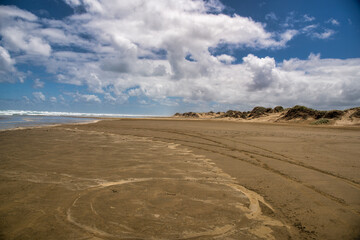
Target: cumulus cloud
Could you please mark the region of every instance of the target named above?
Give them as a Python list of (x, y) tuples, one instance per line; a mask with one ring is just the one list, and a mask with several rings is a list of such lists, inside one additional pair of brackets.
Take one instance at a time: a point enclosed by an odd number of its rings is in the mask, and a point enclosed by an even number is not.
[(36, 101), (45, 101), (46, 99), (45, 95), (41, 92), (33, 92), (32, 94)]
[(35, 89), (39, 88), (43, 88), (45, 83), (41, 81), (39, 80), (41, 79), (35, 79), (33, 84), (33, 88), (37, 88)]
[(87, 21), (87, 30), (95, 34), (100, 41), (111, 43), (117, 47), (121, 54), (132, 55), (148, 49), (146, 48), (159, 48), (169, 45), (168, 48), (172, 47), (174, 40), (181, 45), (180, 51), (184, 54), (189, 51), (193, 54), (194, 48), (203, 45), (200, 50), (205, 51), (206, 47), (213, 46), (221, 42), (245, 45), (257, 47), (268, 47), (277, 46), (281, 44), (273, 39), (271, 33), (267, 32), (261, 23), (256, 22), (249, 18), (243, 17), (237, 15), (229, 16), (222, 14), (208, 14), (207, 11), (213, 11), (215, 1), (191, 1), (187, 0), (181, 1), (170, 0), (148, 1), (117, 2), (99, 1), (94, 0), (92, 1), (84, 1), (84, 6), (88, 13), (81, 16), (73, 16), (72, 21)]
[(273, 74), (272, 72), (275, 68), (275, 61), (273, 58), (267, 57), (263, 58), (259, 58), (251, 54), (247, 55), (249, 56), (243, 58), (244, 64), (247, 69), (251, 75), (251, 83), (249, 84), (249, 88), (252, 92), (253, 91), (259, 90), (267, 88), (271, 85), (274, 80)]
[(52, 54), (53, 50), (52, 46), (81, 46), (88, 47), (93, 44), (79, 36), (80, 32), (77, 32), (77, 26), (68, 23), (63, 21), (40, 18), (29, 12), (18, 8), (14, 6), (0, 6), (0, 25), (1, 45), (9, 51), (17, 53), (15, 54), (20, 56), (18, 58), (20, 63), (25, 63), (31, 61), (42, 65)]
[(111, 95), (111, 93), (105, 93), (104, 98), (106, 101), (113, 102), (113, 103), (116, 102), (116, 98)]
[(29, 21), (33, 21), (37, 20), (37, 17), (33, 14), (27, 11), (23, 10), (20, 9), (14, 6), (0, 6), (0, 17), (2, 20), (10, 18), (19, 18), (24, 19)]
[[(24, 54), (17, 58), (22, 63), (28, 62), (46, 66), (48, 72), (56, 74), (59, 82), (80, 85), (87, 85), (90, 91), (97, 93), (103, 93), (103, 89), (113, 85), (119, 86), (119, 80), (125, 88), (130, 87), (129, 76), (166, 76), (175, 79), (209, 76), (213, 71), (211, 65), (218, 62), (208, 49), (219, 44), (230, 44), (238, 47), (263, 48), (275, 48), (284, 47), (294, 36), (295, 31), (286, 31), (282, 33), (272, 33), (265, 30), (264, 25), (249, 18), (237, 15), (229, 16), (220, 13), (224, 8), (220, 1), (215, 0), (203, 1), (197, 1), (185, 0), (181, 1), (171, 0), (148, 1), (140, 0), (129, 2), (119, 1), (77, 0), (66, 0), (65, 2), (75, 9), (81, 7), (85, 10), (70, 17), (65, 21), (41, 19), (26, 11), (10, 6), (1, 6), (0, 10), (7, 13), (1, 16), (4, 23), (0, 27), (0, 32), (4, 46), (11, 51)], [(81, 52), (54, 50), (53, 46), (75, 46), (87, 50)], [(191, 55), (196, 63), (191, 63), (186, 60), (186, 55)], [(230, 58), (219, 60), (225, 63), (232, 63)], [(80, 34), (84, 33), (88, 36), (85, 40)]]
[(89, 103), (94, 102), (101, 103), (101, 101), (98, 96), (91, 94), (81, 94), (78, 92), (74, 93), (68, 93), (68, 95), (72, 96), (75, 102), (91, 102)]
[(65, 2), (69, 5), (73, 7), (79, 6), (81, 3), (81, 1), (79, 0), (65, 0)]
[[(25, 13), (29, 13), (16, 8), (17, 11), (13, 11), (14, 15), (5, 15), (0, 17), (0, 20), (4, 22), (0, 26), (0, 33), (2, 37), (2, 41), (5, 47), (9, 50), (16, 52), (20, 52), (22, 51), (28, 54), (47, 56), (49, 56), (51, 52), (51, 46), (40, 36), (36, 32), (40, 27), (37, 22), (32, 22), (33, 18), (22, 18)], [(9, 7), (0, 6), (0, 12), (4, 10), (4, 9)], [(19, 15), (14, 16), (15, 14)]]
[[(311, 54), (308, 60), (291, 59), (283, 62), (282, 67), (286, 74), (291, 74), (298, 84), (301, 83), (305, 92), (301, 93), (301, 92), (296, 95), (303, 95), (303, 100), (312, 104), (332, 104), (333, 106), (337, 104), (359, 105), (360, 97), (359, 91), (360, 87), (359, 81), (360, 73), (356, 66), (360, 63), (360, 59), (321, 59), (319, 55)], [(357, 94), (350, 94), (351, 98), (348, 92), (354, 90), (357, 91)], [(308, 98), (305, 98), (304, 94), (308, 94)]]
[(15, 63), (14, 59), (12, 59), (8, 51), (4, 48), (0, 46), (0, 82), (6, 82), (4, 81), (13, 82), (12, 73), (16, 72), (14, 65)]
[(45, 42), (42, 38), (35, 36), (29, 36), (26, 32), (21, 30), (22, 29), (10, 28), (4, 28), (6, 29), (1, 29), (1, 34), (4, 36), (3, 39), (5, 46), (14, 51), (24, 51), (28, 54), (33, 54), (38, 55), (49, 56), (51, 52), (51, 48), (49, 44)]
[(11, 59), (9, 52), (7, 50), (0, 46), (0, 71), (12, 71), (14, 70), (14, 66), (13, 66), (15, 62), (13, 59)]
[(230, 64), (236, 60), (237, 59), (232, 56), (224, 54), (221, 55), (217, 56), (216, 58), (221, 62), (228, 64)]
[(121, 95), (117, 95), (115, 98), (112, 94), (107, 92), (107, 93), (104, 94), (104, 100), (112, 104), (124, 104), (128, 99), (130, 95), (131, 97), (131, 94), (127, 95), (123, 94)]
[[(340, 104), (341, 106), (359, 104), (359, 59), (322, 59), (316, 55), (311, 55), (308, 59), (302, 60), (294, 58), (279, 62), (271, 57), (260, 57), (250, 54), (239, 60), (228, 54), (214, 54), (208, 50), (223, 46), (251, 50), (284, 48), (297, 34), (303, 34), (320, 39), (327, 39), (336, 32), (326, 28), (322, 33), (320, 27), (314, 22), (315, 18), (309, 15), (297, 16), (292, 12), (287, 19), (285, 27), (281, 32), (268, 32), (264, 24), (235, 14), (231, 16), (221, 13), (224, 8), (220, 1), (161, 0), (153, 1), (138, 0), (128, 1), (84, 0), (64, 0), (67, 4), (75, 9), (75, 14), (61, 21), (41, 18), (19, 8), (0, 6), (0, 32), (2, 39), (0, 49), (0, 71), (8, 73), (15, 70), (16, 63), (27, 63), (45, 66), (47, 72), (54, 75), (57, 82), (87, 87), (88, 93), (67, 93), (74, 101), (81, 102), (102, 103), (125, 103), (130, 97), (137, 98), (143, 103), (155, 102), (166, 106), (177, 106), (180, 102), (200, 104), (207, 102), (216, 102), (220, 104), (238, 104), (259, 105), (284, 104), (288, 105), (302, 103), (310, 105), (319, 104)], [(34, 98), (45, 101), (45, 96), (40, 92), (33, 92)], [(64, 102), (64, 98), (60, 96), (48, 100)], [(265, 18), (276, 20), (276, 14), (270, 14)]]
[(22, 10), (14, 6), (0, 6), (0, 36), (1, 40), (0, 45), (0, 81), (16, 82), (17, 81), (24, 82), (26, 74), (21, 72), (16, 69), (16, 64), (25, 64), (31, 62), (31, 64), (40, 64), (44, 61), (43, 58), (49, 57), (51, 53), (51, 46), (40, 33), (42, 27), (40, 23), (40, 19), (36, 16), (28, 11)]

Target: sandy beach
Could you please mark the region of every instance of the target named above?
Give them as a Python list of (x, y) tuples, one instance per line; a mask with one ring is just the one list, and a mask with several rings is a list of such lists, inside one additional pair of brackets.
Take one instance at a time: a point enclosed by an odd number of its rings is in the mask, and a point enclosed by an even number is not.
[(301, 125), (201, 120), (155, 119), (112, 119), (89, 124), (77, 124), (4, 131), (0, 133), (0, 239), (357, 239), (360, 235), (360, 127), (309, 126)]

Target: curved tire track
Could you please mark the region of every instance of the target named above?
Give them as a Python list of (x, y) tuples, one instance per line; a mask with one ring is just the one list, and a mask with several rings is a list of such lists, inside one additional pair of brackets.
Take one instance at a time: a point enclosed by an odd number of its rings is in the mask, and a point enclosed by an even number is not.
[[(295, 166), (318, 172), (325, 175), (336, 178), (360, 190), (360, 186), (357, 182), (335, 174), (310, 166), (288, 160), (281, 159), (267, 155), (263, 154), (235, 148), (221, 142), (203, 136), (202, 134), (198, 135), (186, 133), (179, 131), (171, 131), (163, 129), (159, 130), (158, 129), (154, 130), (150, 128), (132, 128), (135, 130), (145, 131), (144, 130), (155, 132), (161, 132), (169, 134), (175, 134), (182, 135), (207, 141), (212, 143), (207, 143), (176, 138), (171, 138), (159, 136), (152, 136), (152, 138), (162, 140), (183, 142), (182, 145), (188, 147), (200, 150), (222, 155), (233, 159), (239, 161), (245, 162), (252, 165), (266, 170), (272, 173), (280, 176), (289, 180), (297, 183), (335, 202), (344, 206), (348, 207), (348, 205), (344, 199), (334, 196), (319, 189), (312, 185), (305, 184), (300, 180), (282, 172), (274, 168), (269, 166), (265, 163), (258, 159), (252, 158), (256, 161), (254, 161), (236, 156), (220, 151), (214, 150), (214, 147), (221, 148), (228, 151), (225, 152), (238, 152), (247, 155), (257, 155), (263, 157), (268, 158), (287, 163), (291, 164)], [(130, 134), (138, 137), (146, 137), (146, 135), (140, 135)], [(352, 209), (350, 210), (360, 216), (359, 212)], [(217, 137), (215, 138), (223, 139), (231, 141), (231, 140), (221, 137)], [(203, 145), (203, 147), (193, 145), (193, 143)], [(211, 149), (207, 148), (211, 146)], [(270, 150), (266, 150), (270, 152)]]

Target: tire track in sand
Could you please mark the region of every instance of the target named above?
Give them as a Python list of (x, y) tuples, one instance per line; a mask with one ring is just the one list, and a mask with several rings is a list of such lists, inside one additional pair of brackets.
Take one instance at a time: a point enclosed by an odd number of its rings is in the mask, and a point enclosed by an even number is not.
[[(218, 141), (201, 136), (186, 133), (178, 131), (158, 130), (154, 130), (146, 128), (134, 128), (134, 130), (146, 130), (156, 132), (158, 131), (170, 134), (172, 133), (174, 134), (183, 135), (204, 140), (211, 142), (216, 144), (203, 143), (203, 142), (192, 141), (176, 138), (169, 138), (157, 136), (151, 137), (155, 139), (160, 139), (174, 141), (186, 142), (191, 144), (181, 144), (184, 146), (196, 149), (210, 152), (232, 158), (232, 159), (248, 163), (254, 166), (259, 167), (273, 173), (278, 175), (284, 178), (297, 183), (325, 197), (346, 207), (349, 206), (344, 199), (334, 196), (319, 189), (312, 185), (305, 184), (305, 183), (298, 179), (269, 166), (258, 159), (254, 158), (257, 162), (243, 158), (238, 157), (233, 155), (212, 149), (191, 145), (195, 143), (206, 146), (222, 148), (228, 152), (234, 151), (240, 153), (251, 154), (273, 159), (300, 167), (333, 177), (346, 183), (360, 190), (360, 186), (357, 182), (334, 174), (311, 166), (308, 166), (288, 160), (281, 159), (258, 153), (244, 150), (240, 150)], [(348, 209), (358, 215), (360, 215), (360, 212), (357, 211), (351, 208)], [(135, 135), (134, 136), (143, 137), (146, 135)], [(225, 138), (217, 137), (216, 138), (224, 139)]]
[[(91, 192), (110, 187), (115, 186), (132, 183), (132, 184), (155, 180), (162, 181), (183, 181), (204, 182), (218, 184), (227, 186), (234, 190), (243, 194), (249, 201), (249, 206), (236, 206), (246, 213), (247, 218), (262, 222), (262, 225), (251, 229), (251, 233), (259, 237), (269, 239), (274, 239), (271, 228), (269, 226), (285, 227), (290, 228), (281, 222), (263, 214), (260, 206), (260, 202), (270, 209), (275, 212), (273, 208), (265, 201), (263, 197), (256, 193), (241, 186), (229, 175), (225, 173), (210, 160), (201, 155), (196, 155), (192, 154), (196, 157), (194, 158), (202, 161), (206, 165), (206, 169), (210, 169), (209, 173), (214, 173), (214, 178), (172, 178), (132, 178), (115, 181), (109, 181), (98, 179), (94, 179), (94, 182), (98, 183), (96, 185), (92, 184), (88, 188), (83, 190), (74, 200), (70, 207), (66, 211), (66, 220), (70, 223), (82, 229), (86, 232), (90, 233), (96, 236), (108, 238), (120, 237), (97, 228), (94, 226), (89, 226), (78, 221), (72, 212), (72, 208), (76, 207), (77, 202), (84, 196)], [(233, 225), (224, 225), (209, 231), (205, 231), (201, 233), (195, 233), (183, 234), (182, 239), (190, 239), (198, 237), (225, 237), (230, 234), (232, 234), (235, 230)], [(166, 142), (161, 142), (168, 145), (169, 148), (173, 150), (177, 148), (178, 144), (174, 144)], [(90, 209), (93, 214), (98, 215), (98, 213), (90, 201)], [(182, 151), (189, 153), (190, 151), (182, 147)], [(143, 140), (146, 138), (140, 136)], [(132, 238), (130, 239), (135, 239), (138, 237)]]

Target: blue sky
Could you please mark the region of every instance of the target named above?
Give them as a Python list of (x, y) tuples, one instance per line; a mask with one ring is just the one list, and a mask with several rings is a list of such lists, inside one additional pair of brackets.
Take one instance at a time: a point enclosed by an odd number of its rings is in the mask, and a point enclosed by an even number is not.
[(277, 105), (288, 107), (299, 104), (320, 109), (344, 109), (360, 105), (360, 2), (353, 0), (324, 0), (310, 1), (274, 0), (270, 1), (258, 0), (207, 0), (156, 0), (152, 1), (138, 0), (127, 1), (83, 0), (40, 0), (36, 1), (2, 0), (0, 7), (0, 110), (30, 110), (170, 115), (176, 112), (193, 111), (223, 111), (229, 109), (248, 110), (258, 105), (273, 107)]

